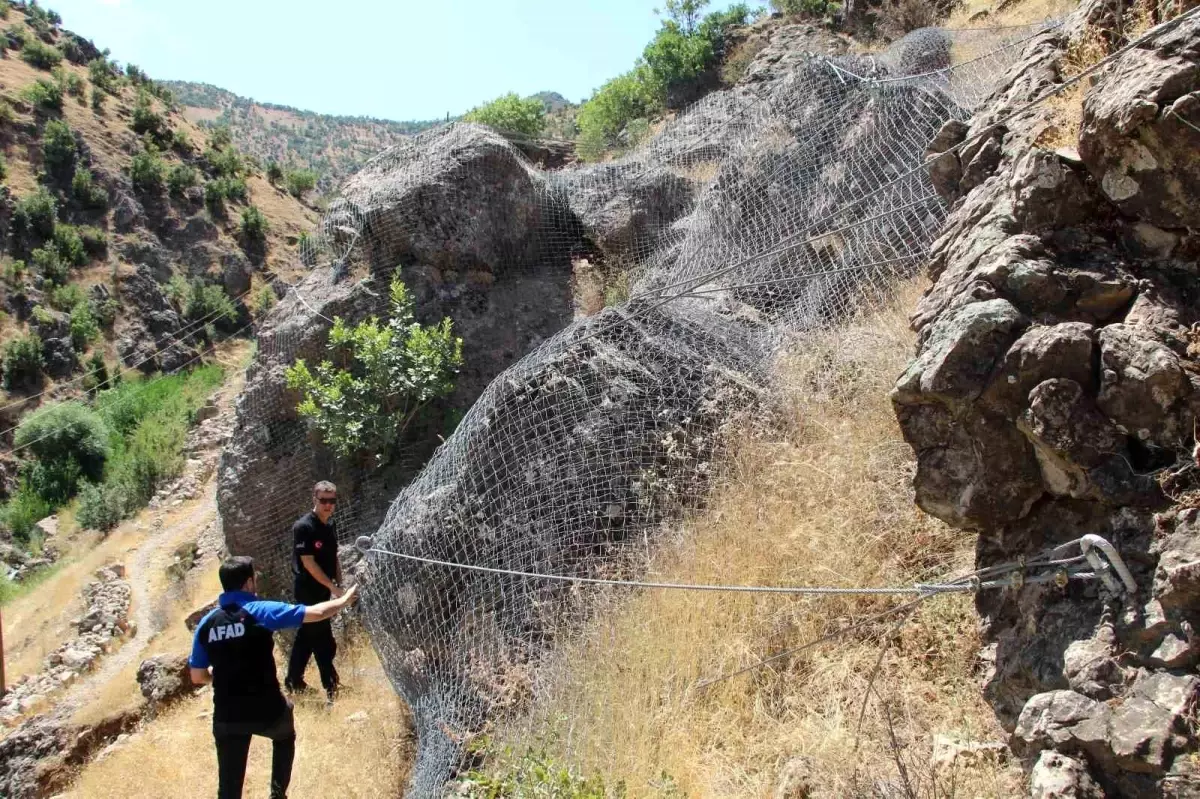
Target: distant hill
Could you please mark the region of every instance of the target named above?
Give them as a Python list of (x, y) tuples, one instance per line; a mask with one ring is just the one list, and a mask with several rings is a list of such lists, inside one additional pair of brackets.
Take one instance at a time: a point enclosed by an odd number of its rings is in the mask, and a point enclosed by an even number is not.
[(275, 161), (286, 167), (311, 169), (318, 174), (318, 187), (325, 192), (331, 190), (371, 157), (408, 136), (439, 124), (444, 120), (414, 121), (390, 121), (361, 116), (325, 115), (270, 103), (258, 102), (208, 84), (178, 81), (163, 82), (174, 94), (186, 118), (202, 126), (229, 125), (235, 145), (264, 162)]

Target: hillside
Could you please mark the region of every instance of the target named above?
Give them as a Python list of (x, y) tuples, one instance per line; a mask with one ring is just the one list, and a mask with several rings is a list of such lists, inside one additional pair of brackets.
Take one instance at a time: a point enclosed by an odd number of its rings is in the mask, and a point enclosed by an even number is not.
[(287, 168), (310, 169), (318, 175), (318, 188), (324, 191), (331, 190), (373, 155), (397, 143), (407, 136), (441, 123), (441, 120), (404, 122), (361, 117), (325, 115), (269, 103), (262, 103), (207, 84), (179, 81), (168, 81), (163, 83), (175, 96), (185, 117), (195, 124), (207, 127), (218, 125), (229, 126), (235, 145), (265, 163), (273, 161)]
[[(316, 173), (318, 190), (329, 193), (373, 156), (412, 135), (452, 120), (397, 121), (358, 116), (327, 115), (247, 98), (208, 84), (183, 81), (166, 81), (162, 84), (172, 92), (185, 118), (202, 127), (228, 126), (236, 146), (264, 163), (275, 162), (285, 169), (305, 169)], [(530, 96), (543, 102), (546, 112), (546, 135), (551, 138), (574, 139), (575, 133), (574, 120), (578, 107), (557, 92), (545, 91)]]
[[(254, 320), (271, 307), (297, 273), (299, 236), (316, 222), (316, 212), (268, 182), (255, 162), (228, 142), (210, 136), (171, 108), (170, 95), (133, 65), (122, 69), (88, 41), (62, 28), (58, 16), (40, 6), (0, 3), (4, 33), (0, 41), (0, 177), (0, 347), (3, 351), (0, 398), (0, 503), (0, 530), (28, 539), (31, 524), (79, 487), (77, 474), (53, 490), (39, 483), (27, 447), (13, 448), (17, 424), (31, 411), (50, 400), (86, 397), (125, 378), (186, 370), (203, 364), (223, 342), (250, 334)], [(152, 479), (142, 493), (154, 493)]]

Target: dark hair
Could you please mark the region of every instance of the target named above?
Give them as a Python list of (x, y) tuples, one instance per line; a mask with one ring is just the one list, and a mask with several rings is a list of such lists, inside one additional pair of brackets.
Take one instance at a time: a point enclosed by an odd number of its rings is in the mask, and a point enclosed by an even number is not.
[(232, 556), (223, 562), (219, 570), (219, 576), (222, 587), (226, 591), (234, 591), (242, 589), (255, 573), (253, 558), (246, 556)]

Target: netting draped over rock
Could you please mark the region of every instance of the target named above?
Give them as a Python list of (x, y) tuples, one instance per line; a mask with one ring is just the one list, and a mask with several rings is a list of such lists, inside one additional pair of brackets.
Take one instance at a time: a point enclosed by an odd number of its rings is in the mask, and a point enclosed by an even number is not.
[[(720, 475), (720, 450), (745, 416), (767, 413), (774, 360), (791, 334), (841, 320), (916, 269), (945, 218), (945, 205), (922, 165), (938, 132), (963, 121), (1019, 55), (1033, 29), (996, 32), (917, 31), (880, 56), (804, 56), (763, 49), (739, 86), (709, 96), (665, 125), (648, 143), (614, 161), (544, 173), (533, 167), (506, 140), (479, 126), (455, 124), (425, 133), (377, 157), (347, 183), (305, 251), (313, 272), (272, 312), (239, 405), (239, 431), (221, 466), (219, 498), (226, 539), (232, 551), (253, 554), (276, 590), (287, 590), (291, 521), (306, 509), (313, 480), (332, 477), (345, 498), (336, 515), (343, 542), (368, 533), (382, 550), (532, 573), (634, 576), (661, 525), (701, 502)], [(582, 628), (594, 603), (592, 592), (527, 577), (481, 574), (372, 554), (357, 566), (367, 624), (394, 685), (414, 711), (420, 746), (410, 786), (415, 796), (436, 794), (460, 758), (461, 742), (489, 719), (518, 715), (538, 700), (544, 657)], [(465, 366), (453, 396), (427, 411), (409, 431), (401, 454), (380, 466), (336, 461), (298, 415), (282, 374), (297, 358), (321, 359), (333, 317), (356, 321), (385, 312), (388, 280), (400, 268), (423, 322), (449, 316), (464, 341)], [(438, 435), (464, 410), (460, 423), (435, 452)]]

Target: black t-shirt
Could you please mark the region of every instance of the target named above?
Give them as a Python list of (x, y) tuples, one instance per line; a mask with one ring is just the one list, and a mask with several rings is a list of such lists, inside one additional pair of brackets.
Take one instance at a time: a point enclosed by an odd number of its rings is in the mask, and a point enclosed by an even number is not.
[(273, 635), (270, 629), (258, 623), (255, 617), (237, 604), (230, 604), (215, 610), (197, 627), (196, 640), (202, 643), (212, 669), (214, 694), (214, 723), (268, 723), (278, 718), (288, 707), (279, 687), (273, 653)]
[(330, 591), (314, 579), (302, 565), (300, 556), (311, 555), (331, 581), (336, 578), (338, 544), (335, 524), (331, 518), (328, 524), (322, 523), (311, 510), (294, 523), (292, 530), (294, 542), (293, 559), (294, 586), (296, 601), (308, 604), (326, 601), (330, 598)]

